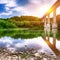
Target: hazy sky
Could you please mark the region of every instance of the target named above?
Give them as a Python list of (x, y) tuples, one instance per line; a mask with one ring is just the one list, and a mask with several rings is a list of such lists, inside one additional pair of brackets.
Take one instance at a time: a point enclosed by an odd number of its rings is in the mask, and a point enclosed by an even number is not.
[(27, 15), (32, 16), (42, 17), (47, 10), (48, 9), (57, 1), (55, 0), (0, 0), (0, 18), (3, 18), (1, 17), (5, 18), (15, 16)]

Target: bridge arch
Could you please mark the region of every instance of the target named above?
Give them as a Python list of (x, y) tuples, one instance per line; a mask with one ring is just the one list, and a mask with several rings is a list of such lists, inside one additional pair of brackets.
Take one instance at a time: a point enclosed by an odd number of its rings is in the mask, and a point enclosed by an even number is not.
[[(57, 28), (56, 17), (56, 11), (59, 6), (60, 8), (60, 0), (58, 0), (54, 3), (56, 4), (53, 4), (53, 5), (45, 14), (42, 18), (44, 19), (44, 27), (50, 28), (50, 15), (53, 11), (53, 18), (52, 29), (53, 29)], [(48, 20), (47, 24), (46, 22), (46, 17)]]

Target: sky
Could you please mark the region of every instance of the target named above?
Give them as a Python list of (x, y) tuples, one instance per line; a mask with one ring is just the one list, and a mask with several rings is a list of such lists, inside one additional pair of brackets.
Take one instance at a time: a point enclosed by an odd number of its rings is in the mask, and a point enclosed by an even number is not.
[[(0, 0), (0, 18), (7, 18), (15, 16), (23, 16), (21, 15), (26, 16), (31, 16), (42, 17), (46, 12), (56, 1), (57, 0)], [(58, 11), (58, 13), (59, 13), (59, 12)]]

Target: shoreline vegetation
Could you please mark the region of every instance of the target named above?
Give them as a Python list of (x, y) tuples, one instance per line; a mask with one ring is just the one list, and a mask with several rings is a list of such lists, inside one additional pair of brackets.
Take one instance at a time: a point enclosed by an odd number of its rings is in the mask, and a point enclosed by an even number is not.
[[(5, 18), (0, 18), (0, 37), (5, 36), (10, 36), (16, 38), (20, 38), (18, 37), (25, 38), (32, 38), (40, 36), (42, 36), (42, 33), (44, 33), (44, 23), (41, 18), (39, 18), (31, 16), (23, 16), (17, 17), (19, 16), (14, 16), (14, 17), (3, 19)], [(60, 30), (60, 15), (57, 16), (57, 22), (58, 26), (57, 30), (58, 28), (57, 38), (59, 41), (60, 37), (60, 32), (59, 34)], [(50, 23), (52, 26), (53, 20), (53, 18), (50, 18)], [(50, 36), (52, 36), (51, 33)]]

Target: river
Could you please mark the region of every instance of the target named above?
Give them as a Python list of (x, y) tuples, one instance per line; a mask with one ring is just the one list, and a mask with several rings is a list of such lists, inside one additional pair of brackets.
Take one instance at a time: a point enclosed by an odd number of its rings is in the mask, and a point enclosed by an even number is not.
[[(23, 59), (29, 60), (30, 59), (30, 60), (33, 60), (33, 57), (35, 60), (38, 60), (39, 57), (39, 60), (41, 59), (43, 60), (46, 59), (46, 60), (49, 60), (51, 58), (51, 59), (57, 59), (57, 60), (60, 59), (59, 57), (60, 57), (60, 40), (56, 37), (58, 32), (57, 29), (54, 29), (52, 30), (52, 35), (51, 35), (51, 31), (48, 29), (48, 30), (44, 29), (44, 32), (41, 34), (42, 36), (34, 37), (34, 38), (27, 38), (27, 39), (26, 38), (20, 38), (19, 36), (18, 38), (14, 38), (8, 35), (8, 36), (7, 35), (6, 36), (4, 34), (0, 37), (0, 57), (2, 59), (2, 55), (3, 55), (3, 58), (6, 56), (8, 56), (8, 55), (11, 56), (12, 55), (12, 56), (15, 54), (15, 55), (18, 54), (20, 56), (20, 59), (19, 60), (23, 60)], [(42, 59), (41, 56), (46, 55)], [(14, 58), (13, 59), (10, 59), (10, 60), (14, 60)], [(8, 32), (8, 34), (12, 34)], [(17, 60), (15, 56), (15, 60)], [(15, 35), (14, 33), (13, 35)], [(20, 56), (21, 54), (22, 56)], [(4, 58), (3, 60), (5, 60)], [(9, 60), (8, 58), (7, 60)], [(34, 56), (31, 56), (34, 55)], [(49, 59), (46, 58), (49, 58)], [(4, 52), (6, 52), (4, 53)], [(24, 55), (24, 54), (26, 54)], [(23, 57), (21, 58), (21, 57)], [(50, 36), (51, 35), (51, 36)], [(7, 53), (7, 54), (6, 54)], [(20, 54), (19, 53), (20, 53)], [(5, 55), (4, 55), (5, 54)], [(47, 56), (47, 57), (46, 56)]]

